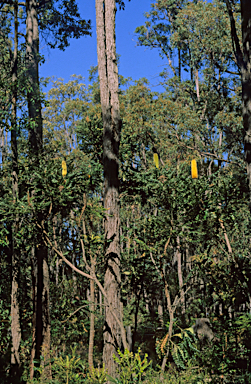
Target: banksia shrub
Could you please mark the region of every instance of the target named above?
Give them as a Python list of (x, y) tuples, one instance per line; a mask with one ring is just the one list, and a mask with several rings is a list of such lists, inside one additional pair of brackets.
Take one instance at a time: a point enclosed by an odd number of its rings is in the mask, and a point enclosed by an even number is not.
[(67, 174), (67, 166), (65, 161), (63, 159), (62, 164), (62, 175), (64, 178)]
[(198, 177), (198, 172), (197, 163), (195, 159), (194, 158), (191, 162), (191, 175), (193, 179), (197, 179)]
[(159, 168), (159, 158), (157, 153), (154, 153), (153, 156), (154, 161), (156, 168)]

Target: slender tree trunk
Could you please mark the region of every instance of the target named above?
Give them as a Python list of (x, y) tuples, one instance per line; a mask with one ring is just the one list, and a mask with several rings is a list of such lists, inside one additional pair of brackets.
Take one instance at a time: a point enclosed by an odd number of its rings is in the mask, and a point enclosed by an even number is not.
[(128, 349), (131, 353), (133, 351), (132, 348), (133, 341), (132, 338), (132, 332), (131, 325), (129, 325), (125, 327), (126, 329), (127, 341), (128, 345)]
[[(39, 59), (39, 36), (37, 12), (37, 0), (26, 0), (26, 48), (27, 74), (29, 85), (27, 96), (28, 101), (29, 123), (30, 163), (31, 173), (35, 167), (38, 167), (42, 156), (43, 146), (41, 104), (39, 85), (38, 65)], [(36, 318), (35, 322), (36, 326), (35, 339), (35, 358), (39, 360), (42, 354), (44, 370), (43, 373), (45, 377), (51, 378), (50, 355), (50, 321), (49, 298), (49, 281), (48, 252), (47, 247), (41, 243), (35, 245), (35, 257), (37, 264), (37, 268), (35, 271), (36, 293), (35, 300)], [(38, 221), (42, 223), (44, 216), (43, 212), (38, 212)]]
[(36, 323), (37, 303), (37, 265), (35, 255), (35, 248), (33, 245), (31, 252), (31, 264), (32, 284), (32, 303), (33, 307), (32, 322), (32, 343), (31, 347), (30, 366), (30, 379), (32, 380), (34, 376), (34, 362), (36, 351)]
[(199, 84), (199, 75), (198, 68), (196, 68), (195, 71), (195, 76), (196, 92), (198, 102), (200, 101), (200, 97)]
[[(58, 216), (54, 216), (52, 220), (53, 224), (53, 232), (54, 242), (57, 247), (56, 235), (56, 231), (58, 227), (59, 225), (60, 227), (60, 222), (58, 218)], [(59, 282), (59, 259), (57, 253), (56, 256), (56, 262), (55, 275), (55, 279), (56, 285), (58, 288)]]
[(1, 157), (1, 163), (3, 167), (3, 165), (5, 156), (4, 155), (4, 128), (1, 128), (0, 126), (0, 141)]
[[(21, 338), (20, 312), (19, 303), (19, 275), (20, 271), (19, 260), (19, 256), (17, 248), (16, 238), (18, 230), (18, 217), (15, 213), (13, 218), (12, 239), (12, 281), (11, 304), (11, 327), (12, 339), (11, 362), (11, 374), (13, 383), (15, 382), (19, 382), (20, 378), (20, 359), (19, 350)], [(11, 138), (12, 164), (12, 190), (14, 203), (16, 202), (18, 197), (18, 156), (16, 131), (17, 119), (17, 61), (18, 39), (18, 2), (15, 0), (14, 7), (14, 50), (13, 61), (12, 84), (12, 97)]]
[(99, 302), (100, 310), (99, 308), (100, 312), (101, 317), (103, 313), (103, 302), (102, 293), (99, 289)]
[(180, 238), (178, 234), (177, 239), (177, 244), (176, 253), (178, 269), (178, 279), (179, 283), (180, 295), (181, 301), (180, 299), (181, 305), (181, 314), (184, 315), (185, 313), (185, 299), (183, 283), (182, 264), (182, 256), (180, 244)]
[(180, 82), (181, 80), (181, 49), (182, 48), (178, 47), (178, 75)]
[[(75, 265), (76, 265), (76, 254), (75, 249), (76, 249), (75, 245), (76, 241), (76, 232), (74, 228), (74, 221), (75, 223), (74, 217), (74, 213), (71, 209), (70, 216), (70, 217), (72, 221), (72, 228), (73, 228), (71, 232), (72, 232), (72, 241), (73, 245), (72, 258), (72, 264)], [(74, 270), (72, 270), (72, 284), (73, 282), (72, 289), (72, 293), (73, 299), (77, 292), (77, 279), (76, 274)]]
[[(50, 316), (50, 311), (49, 286), (50, 282), (48, 262), (48, 250), (46, 246), (40, 246), (39, 250), (41, 253), (42, 266), (41, 270), (42, 270), (41, 282), (42, 294), (42, 298), (40, 307), (42, 311), (42, 319), (41, 328), (37, 327), (37, 332), (39, 332), (39, 338), (42, 334), (40, 353), (42, 354), (43, 360), (42, 364), (44, 368), (44, 378), (51, 378), (50, 351), (51, 341), (50, 337), (51, 333)], [(37, 344), (37, 355), (39, 351)]]
[[(93, 354), (94, 344), (95, 326), (95, 313), (94, 315), (95, 307), (95, 302), (94, 304), (95, 298), (95, 284), (94, 280), (90, 280), (90, 326), (89, 343), (88, 360), (89, 368), (93, 368)], [(92, 257), (91, 264), (91, 270), (94, 275), (95, 275), (95, 261)]]
[(159, 300), (158, 298), (158, 316), (160, 323), (163, 329), (164, 325), (163, 311), (163, 307), (162, 296)]
[(251, 210), (251, 2), (248, 0), (241, 0), (242, 29), (243, 51), (243, 61), (241, 70), (242, 74), (242, 110), (244, 129), (245, 133), (244, 142), (244, 146), (246, 158), (247, 169), (247, 173), (249, 185), (249, 204)]
[[(119, 159), (118, 160), (121, 122), (119, 109), (118, 88), (118, 73), (116, 57), (115, 36), (115, 15), (116, 9), (115, 0), (96, 0), (97, 49), (98, 53), (98, 65), (100, 85), (100, 91), (103, 122), (103, 155), (104, 177), (104, 206), (107, 212), (105, 220), (105, 236), (106, 240), (105, 253), (106, 273), (105, 271), (104, 287), (106, 294), (105, 303), (113, 307), (117, 316), (121, 321), (120, 300), (121, 281), (120, 268), (120, 246), (119, 241), (120, 227), (119, 204), (119, 181), (118, 177)], [(121, 339), (121, 330), (111, 313), (109, 308), (105, 305), (105, 319), (104, 340), (103, 359), (109, 374), (113, 376), (117, 376), (116, 369), (116, 365), (112, 356), (122, 346)]]

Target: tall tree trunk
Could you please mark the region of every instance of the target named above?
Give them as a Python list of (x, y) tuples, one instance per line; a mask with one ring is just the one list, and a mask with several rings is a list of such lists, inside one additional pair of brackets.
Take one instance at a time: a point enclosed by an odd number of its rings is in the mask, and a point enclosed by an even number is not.
[[(36, 167), (39, 167), (39, 162), (42, 155), (43, 146), (41, 104), (39, 85), (38, 65), (39, 59), (39, 35), (37, 13), (37, 0), (26, 0), (26, 56), (27, 64), (28, 88), (27, 96), (28, 100), (29, 124), (30, 163), (31, 171)], [(51, 378), (50, 357), (50, 321), (49, 298), (49, 279), (48, 256), (48, 251), (46, 246), (39, 242), (35, 247), (35, 260), (37, 267), (34, 272), (36, 274), (35, 279), (36, 284), (35, 299), (36, 319), (34, 323), (36, 324), (35, 341), (35, 358), (39, 360), (42, 354), (44, 369), (43, 373), (45, 377)], [(43, 212), (38, 212), (38, 220), (41, 224), (44, 216)]]
[(242, 74), (242, 110), (244, 129), (245, 133), (244, 142), (244, 146), (246, 158), (247, 169), (247, 173), (249, 185), (249, 199), (250, 211), (251, 209), (251, 2), (248, 0), (242, 0), (241, 3), (242, 27), (243, 53), (243, 58), (241, 70)]
[(27, 66), (28, 86), (27, 99), (28, 97), (29, 126), (30, 157), (37, 163), (40, 155), (42, 154), (42, 143), (43, 139), (42, 130), (42, 126), (41, 103), (39, 85), (38, 65), (39, 59), (39, 35), (37, 13), (37, 0), (26, 0), (26, 58)]
[[(95, 307), (95, 284), (94, 280), (90, 279), (90, 328), (89, 341), (88, 360), (89, 368), (93, 368), (93, 353), (94, 345), (95, 325), (95, 313), (94, 315)], [(94, 276), (95, 274), (95, 261), (93, 257), (91, 259), (91, 271)]]
[(242, 48), (237, 34), (236, 25), (233, 13), (231, 1), (229, 0), (224, 0), (226, 4), (229, 16), (231, 27), (231, 32), (233, 44), (233, 48), (237, 63), (241, 72), (242, 88), (242, 111), (244, 131), (244, 143), (245, 157), (247, 169), (247, 175), (249, 187), (249, 207), (251, 212), (251, 2), (248, 0), (241, 0), (242, 33)]
[[(12, 279), (11, 302), (11, 329), (12, 339), (11, 362), (11, 374), (13, 382), (20, 382), (20, 359), (19, 350), (21, 338), (20, 312), (19, 303), (19, 274), (20, 270), (19, 261), (19, 257), (17, 247), (16, 238), (18, 230), (18, 216), (14, 212), (12, 234)], [(12, 185), (13, 201), (16, 203), (18, 196), (18, 160), (17, 139), (16, 135), (17, 129), (17, 74), (17, 61), (18, 39), (18, 2), (16, 0), (14, 4), (14, 52), (13, 59), (12, 82), (12, 104), (11, 127), (11, 141), (12, 163)]]
[[(104, 287), (106, 294), (105, 305), (112, 306), (117, 316), (121, 321), (120, 300), (121, 292), (120, 256), (120, 248), (119, 239), (120, 227), (119, 204), (119, 181), (118, 177), (119, 159), (118, 160), (121, 122), (119, 109), (118, 88), (118, 73), (116, 57), (115, 36), (115, 17), (116, 9), (115, 0), (96, 0), (97, 49), (98, 55), (98, 65), (103, 123), (103, 155), (104, 177), (104, 206), (106, 210), (105, 227), (105, 236), (106, 240), (105, 251), (105, 257), (106, 269), (104, 283)], [(121, 331), (110, 310), (109, 307), (105, 306), (105, 319), (104, 340), (103, 359), (109, 374), (116, 377), (116, 365), (112, 357), (118, 348), (121, 348)]]

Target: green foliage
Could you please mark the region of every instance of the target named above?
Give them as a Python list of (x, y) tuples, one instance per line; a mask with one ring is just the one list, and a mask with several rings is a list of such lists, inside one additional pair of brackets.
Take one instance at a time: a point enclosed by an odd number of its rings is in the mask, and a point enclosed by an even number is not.
[(39, 373), (40, 378), (29, 380), (24, 374), (23, 376), (24, 380), (31, 384), (37, 384), (45, 382), (49, 384), (58, 384), (62, 383), (71, 384), (75, 383), (80, 384), (86, 383), (86, 367), (83, 361), (76, 354), (76, 347), (71, 348), (71, 353), (66, 355), (62, 355), (54, 358), (51, 362), (52, 379), (50, 380), (46, 378), (45, 373), (45, 367), (43, 364), (38, 368), (34, 370)]
[[(9, 328), (11, 323), (10, 310), (9, 306), (5, 303), (3, 299), (0, 299), (0, 364), (1, 368), (0, 369), (0, 373), (3, 374), (2, 369), (7, 367), (8, 365), (8, 361), (6, 357), (8, 356), (10, 341), (11, 343), (11, 336), (8, 331)], [(0, 293), (2, 291), (2, 287), (1, 289)]]
[(72, 382), (76, 383), (81, 382), (81, 377), (79, 373), (77, 372), (77, 368), (81, 367), (82, 368), (80, 365), (80, 359), (75, 356), (76, 351), (76, 347), (72, 349), (72, 356), (67, 355), (64, 359), (62, 356), (54, 359), (54, 362), (52, 366), (52, 370), (57, 373), (58, 378), (56, 379), (66, 380), (66, 384), (70, 384)]
[(147, 360), (148, 355), (146, 353), (141, 360), (141, 351), (139, 347), (137, 353), (130, 352), (126, 349), (123, 354), (119, 349), (118, 352), (118, 356), (112, 355), (119, 368), (118, 371), (119, 378), (115, 379), (108, 375), (107, 374), (107, 379), (112, 382), (119, 384), (130, 384), (134, 382), (142, 382), (142, 376), (145, 375), (146, 368), (150, 367), (152, 362)]
[[(194, 331), (192, 327), (184, 329), (179, 328), (179, 332), (172, 335), (170, 340), (168, 334), (161, 340), (156, 340), (156, 351), (159, 356), (167, 354), (168, 350), (169, 349), (175, 363), (178, 368), (186, 369), (190, 366), (192, 361), (195, 354), (200, 351), (197, 349), (194, 335)], [(178, 325), (174, 323), (174, 325)]]
[(79, 13), (77, 4), (75, 0), (71, 1), (62, 1), (55, 0), (48, 2), (42, 1), (39, 8), (39, 24), (42, 36), (45, 35), (47, 38), (47, 44), (52, 48), (57, 48), (64, 50), (69, 44), (69, 38), (79, 38), (85, 35), (91, 35), (91, 21), (89, 20), (87, 21), (81, 18)]
[(107, 371), (104, 366), (101, 368), (96, 368), (92, 367), (89, 371), (87, 375), (88, 381), (88, 383), (93, 384), (104, 384), (107, 380)]
[[(169, 347), (179, 371), (170, 370), (161, 380), (158, 372), (150, 371), (146, 357), (126, 351), (114, 358), (120, 369), (117, 380), (109, 377), (112, 382), (123, 383), (139, 382), (152, 383), (204, 383), (211, 379), (217, 381), (222, 374), (226, 382), (250, 382), (251, 336), (250, 315), (250, 218), (247, 200), (248, 188), (245, 175), (240, 81), (232, 47), (229, 19), (223, 1), (157, 0), (146, 15), (146, 24), (137, 29), (139, 44), (158, 49), (171, 65), (161, 73), (165, 91), (160, 94), (151, 90), (147, 78), (131, 82), (120, 77), (120, 110), (123, 121), (120, 145), (120, 193), (122, 298), (124, 310), (124, 323), (134, 330), (134, 348), (148, 351), (154, 366), (160, 363), (154, 349), (157, 340), (162, 340), (157, 347), (160, 359)], [(52, 79), (48, 93), (42, 96), (44, 149), (39, 165), (29, 164), (28, 129), (36, 122), (28, 123), (25, 102), (28, 89), (23, 66), (25, 53), (21, 47), (18, 57), (18, 119), (17, 124), (19, 187), (18, 198), (14, 202), (12, 192), (12, 154), (9, 146), (1, 147), (0, 188), (0, 254), (1, 258), (0, 307), (0, 372), (4, 382), (10, 363), (10, 310), (12, 231), (14, 218), (18, 216), (18, 228), (15, 234), (16, 247), (20, 258), (20, 315), (23, 339), (20, 349), (21, 363), (27, 377), (32, 341), (32, 293), (31, 258), (34, 247), (45, 240), (49, 249), (52, 356), (56, 356), (52, 362), (53, 382), (101, 383), (106, 381), (106, 369), (93, 368), (86, 377), (87, 348), (90, 328), (90, 302), (88, 298), (89, 281), (77, 275), (60, 259), (56, 249), (81, 270), (89, 272), (88, 267), (93, 262), (98, 279), (103, 283), (104, 273), (103, 247), (104, 243), (103, 221), (104, 213), (103, 207), (102, 136), (103, 128), (97, 68), (90, 69), (90, 86), (86, 87), (82, 77), (74, 75), (66, 84), (62, 79)], [(41, 1), (39, 5), (40, 31), (50, 37), (50, 46), (66, 47), (70, 37), (90, 34), (90, 24), (81, 19), (74, 1)], [(1, 137), (10, 137), (11, 75), (11, 52), (9, 48), (12, 20), (12, 7), (6, 5), (1, 23), (0, 93)], [(204, 317), (210, 315), (217, 340), (210, 347), (197, 345), (187, 326), (195, 316)], [(99, 366), (102, 354), (104, 303), (95, 301), (94, 365)], [(175, 314), (174, 334), (168, 341), (164, 324), (170, 323), (165, 283), (168, 287)], [(200, 178), (192, 181), (190, 170), (191, 159), (196, 159)], [(235, 2), (234, 16), (240, 36), (239, 2)], [(62, 160), (67, 163), (67, 176), (62, 178)], [(185, 313), (180, 300), (182, 288), (185, 293)], [(154, 164), (153, 153), (159, 157), (158, 168)], [(178, 251), (181, 256), (181, 266), (177, 260)]]

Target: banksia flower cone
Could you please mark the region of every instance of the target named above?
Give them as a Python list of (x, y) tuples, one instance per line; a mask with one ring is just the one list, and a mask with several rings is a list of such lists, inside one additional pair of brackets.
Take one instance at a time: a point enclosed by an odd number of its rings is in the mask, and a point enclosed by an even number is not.
[(197, 179), (198, 177), (198, 172), (197, 163), (195, 159), (194, 158), (191, 162), (191, 175), (193, 179)]
[(159, 168), (159, 158), (157, 153), (154, 153), (153, 156), (154, 161), (156, 168)]
[(62, 175), (64, 178), (67, 174), (67, 166), (65, 161), (63, 159), (62, 164)]

